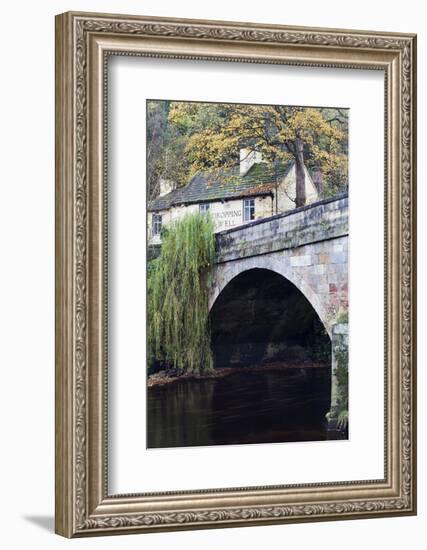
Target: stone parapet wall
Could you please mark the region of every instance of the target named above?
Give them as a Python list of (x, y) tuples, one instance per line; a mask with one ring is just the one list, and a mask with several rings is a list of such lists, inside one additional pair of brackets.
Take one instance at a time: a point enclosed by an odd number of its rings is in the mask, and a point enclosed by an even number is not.
[[(348, 236), (348, 195), (337, 198), (323, 201), (263, 220), (258, 220), (239, 227), (217, 233), (217, 263), (219, 263), (286, 250), (293, 249), (306, 245), (338, 238)], [(302, 265), (311, 261), (310, 257), (298, 259)], [(331, 260), (336, 262), (338, 251), (331, 256)]]

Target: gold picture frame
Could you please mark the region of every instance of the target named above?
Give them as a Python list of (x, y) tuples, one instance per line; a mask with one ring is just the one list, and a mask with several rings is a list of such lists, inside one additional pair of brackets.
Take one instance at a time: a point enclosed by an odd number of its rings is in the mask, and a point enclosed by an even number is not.
[[(56, 16), (56, 510), (56, 533), (67, 537), (259, 525), (295, 522), (408, 515), (416, 514), (416, 260), (415, 178), (416, 174), (416, 35), (408, 34), (324, 29), (245, 23), (189, 20), (70, 12)], [(316, 67), (364, 68), (385, 71), (385, 84), (386, 266), (385, 458), (385, 479), (290, 486), (173, 492), (154, 494), (108, 495), (107, 487), (106, 315), (105, 174), (106, 60), (110, 54), (282, 64)]]

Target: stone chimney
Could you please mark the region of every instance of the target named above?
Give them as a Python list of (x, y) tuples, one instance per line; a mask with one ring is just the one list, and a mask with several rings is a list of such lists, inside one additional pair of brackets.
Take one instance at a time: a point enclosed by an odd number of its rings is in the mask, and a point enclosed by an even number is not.
[(165, 178), (160, 178), (159, 182), (160, 186), (160, 191), (159, 196), (163, 196), (171, 192), (174, 188), (174, 184), (171, 180), (163, 179)]
[(240, 149), (240, 175), (243, 176), (248, 173), (248, 172), (253, 165), (262, 162), (262, 155), (260, 152), (254, 151), (249, 148)]

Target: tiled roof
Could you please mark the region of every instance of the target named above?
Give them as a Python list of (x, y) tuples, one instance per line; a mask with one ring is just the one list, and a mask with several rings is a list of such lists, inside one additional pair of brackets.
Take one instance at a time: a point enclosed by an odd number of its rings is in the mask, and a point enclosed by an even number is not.
[(158, 197), (149, 203), (148, 210), (153, 211), (164, 210), (177, 205), (205, 202), (269, 194), (273, 191), (277, 179), (283, 179), (289, 172), (293, 165), (293, 160), (286, 163), (276, 164), (259, 163), (252, 166), (245, 176), (240, 176), (238, 165), (228, 169), (199, 173), (194, 176), (186, 186), (175, 190), (163, 196)]

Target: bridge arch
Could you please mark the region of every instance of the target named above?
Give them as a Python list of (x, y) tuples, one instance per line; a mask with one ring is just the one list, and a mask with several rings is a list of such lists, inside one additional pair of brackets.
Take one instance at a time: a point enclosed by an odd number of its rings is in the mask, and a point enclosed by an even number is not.
[(219, 295), (210, 312), (211, 346), (216, 367), (244, 367), (269, 364), (279, 365), (312, 362), (320, 362), (330, 366), (331, 356), (331, 340), (320, 318), (308, 300), (294, 284), (277, 272), (260, 268), (253, 268), (242, 272), (231, 280)]
[(327, 311), (316, 293), (300, 274), (281, 258), (275, 258), (274, 255), (265, 255), (254, 258), (245, 258), (225, 264), (219, 264), (215, 266), (212, 279), (216, 282), (211, 288), (209, 299), (209, 310), (211, 310), (220, 294), (233, 279), (246, 271), (253, 269), (263, 269), (271, 271), (281, 275), (290, 282), (303, 294), (315, 311), (325, 328), (330, 338), (332, 335), (332, 327), (327, 315)]

